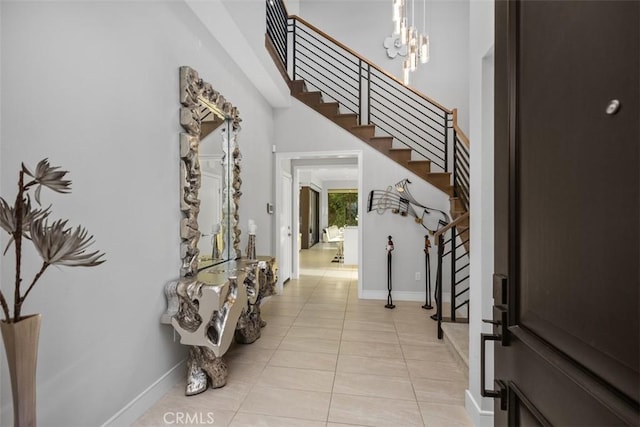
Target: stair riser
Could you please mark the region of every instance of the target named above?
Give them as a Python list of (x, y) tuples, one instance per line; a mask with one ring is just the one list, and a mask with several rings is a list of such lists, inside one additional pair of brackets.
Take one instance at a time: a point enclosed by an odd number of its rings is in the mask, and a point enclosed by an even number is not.
[(338, 115), (333, 117), (333, 121), (337, 124), (344, 128), (349, 129), (353, 128), (353, 127), (358, 125), (358, 120), (357, 116), (347, 115)]
[(389, 157), (396, 161), (405, 165), (406, 166), (411, 159), (411, 151), (409, 150), (402, 149), (398, 150), (396, 149), (392, 149), (389, 154)]
[(362, 127), (355, 127), (350, 129), (351, 133), (352, 133), (362, 139), (367, 140), (374, 137), (375, 135), (375, 127), (371, 126), (364, 126)]
[(391, 140), (376, 140), (374, 139), (369, 141), (370, 145), (375, 148), (379, 151), (387, 155), (388, 155), (389, 151), (391, 148), (392, 144)]
[(296, 95), (296, 97), (304, 103), (312, 107), (316, 107), (318, 105), (322, 102), (322, 96), (320, 92), (304, 92)]
[(409, 169), (418, 175), (424, 178), (426, 175), (430, 173), (430, 162), (421, 163), (410, 162), (408, 166), (409, 166)]
[(331, 118), (336, 117), (339, 113), (339, 107), (337, 103), (322, 103), (315, 108), (318, 112), (326, 117)]

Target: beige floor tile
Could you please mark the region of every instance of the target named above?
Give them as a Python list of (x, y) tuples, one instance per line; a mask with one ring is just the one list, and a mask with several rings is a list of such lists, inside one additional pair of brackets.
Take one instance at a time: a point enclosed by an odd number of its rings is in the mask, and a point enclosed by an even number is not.
[(363, 425), (357, 424), (350, 424), (334, 423), (330, 422), (326, 424), (326, 427), (368, 427)]
[(434, 343), (415, 345), (411, 345), (405, 344), (401, 345), (405, 360), (415, 360), (432, 361), (436, 362), (441, 361), (446, 361), (448, 362), (453, 361), (450, 351), (446, 347), (444, 343), (440, 342), (441, 343)]
[(280, 348), (269, 361), (268, 366), (275, 366), (296, 368), (321, 370), (334, 372), (336, 368), (337, 354), (308, 352), (281, 350)]
[(229, 427), (325, 427), (325, 421), (315, 421), (292, 418), (269, 416), (258, 414), (238, 413), (233, 419)]
[(242, 344), (246, 346), (251, 346), (256, 348), (269, 349), (277, 349), (281, 342), (284, 337), (276, 336), (261, 335), (259, 339), (250, 344)]
[(291, 337), (287, 336), (283, 340), (279, 348), (280, 350), (298, 351), (302, 351), (324, 353), (337, 354), (339, 349), (340, 341), (338, 340), (332, 340), (301, 337)]
[(256, 387), (247, 396), (239, 410), (242, 413), (251, 413), (320, 421), (326, 421), (331, 397), (330, 393), (297, 390), (279, 389), (268, 387)]
[(465, 391), (468, 387), (468, 383), (464, 381), (456, 381), (440, 380), (424, 378), (412, 378), (413, 387), (418, 401), (464, 405), (465, 401)]
[(366, 374), (382, 376), (404, 377), (409, 378), (408, 370), (405, 361), (400, 358), (376, 358), (339, 354), (336, 372), (340, 372), (360, 374)]
[(430, 344), (442, 342), (443, 341), (438, 340), (437, 335), (427, 332), (418, 333), (398, 332), (398, 336), (400, 344), (405, 345), (413, 345)]
[(312, 316), (304, 316), (302, 315), (297, 318), (293, 324), (294, 327), (316, 327), (338, 329), (342, 330), (344, 320), (341, 318), (333, 319), (335, 318), (320, 318)]
[(355, 330), (350, 330), (344, 329), (342, 335), (342, 340), (347, 341), (368, 342), (392, 344), (398, 346), (399, 343), (397, 334), (394, 332), (381, 332), (377, 331)]
[(342, 332), (340, 329), (336, 329), (316, 327), (301, 327), (293, 326), (287, 334), (287, 337), (298, 337), (315, 338), (326, 339), (339, 340), (341, 336)]
[(432, 336), (437, 339), (437, 323), (430, 319), (426, 320), (422, 319), (415, 321), (399, 321), (396, 319), (394, 319), (394, 323), (395, 329), (398, 333), (402, 334), (409, 333), (414, 333), (427, 334)]
[(406, 362), (411, 378), (421, 378), (438, 379), (452, 381), (458, 381), (463, 382), (467, 380), (465, 374), (456, 362), (434, 362), (418, 360), (407, 360)]
[(229, 384), (239, 382), (254, 384), (260, 376), (266, 365), (264, 362), (256, 363), (241, 363), (234, 360), (227, 360), (228, 372), (228, 376), (227, 383)]
[[(332, 311), (330, 310), (326, 310), (310, 308), (311, 304), (307, 304), (299, 313), (299, 317), (307, 318), (322, 319), (344, 319), (345, 313), (343, 309), (342, 311), (336, 310)], [(314, 305), (318, 306), (319, 304)]]
[(403, 358), (400, 346), (396, 344), (390, 344), (375, 342), (366, 342), (348, 341), (342, 340), (340, 347), (340, 354), (369, 357), (392, 358)]
[(286, 367), (267, 366), (262, 373), (256, 384), (256, 386), (314, 391), (327, 392), (331, 392), (334, 380), (334, 372), (328, 371), (309, 369), (301, 369)]
[(229, 351), (224, 355), (224, 359), (228, 364), (233, 363), (250, 363), (265, 366), (275, 351), (275, 349), (265, 349), (253, 347), (251, 348), (243, 345), (242, 347), (236, 347)]
[(377, 397), (383, 397), (406, 400), (416, 400), (411, 382), (408, 377), (396, 377), (349, 373), (337, 372), (335, 376), (335, 380), (332, 393), (355, 395)]
[(356, 330), (373, 331), (390, 332), (395, 333), (396, 331), (393, 322), (376, 321), (368, 320), (346, 320), (345, 318), (344, 327), (345, 330)]
[(270, 336), (284, 337), (288, 332), (291, 326), (281, 326), (273, 325), (268, 322), (267, 321), (267, 325), (261, 330), (261, 334), (263, 337)]
[(422, 416), (419, 409), (416, 401), (361, 396), (345, 395), (333, 393), (331, 401), (331, 405), (329, 413), (329, 422), (352, 424), (361, 424), (369, 426), (382, 426), (386, 427), (395, 426), (423, 426)]
[(305, 310), (324, 311), (339, 311), (344, 313), (347, 306), (347, 301), (342, 301), (344, 302), (329, 304), (331, 303), (306, 303), (304, 307)]
[(267, 325), (278, 326), (282, 327), (291, 326), (294, 322), (296, 320), (296, 316), (285, 316), (265, 314), (262, 316), (267, 323)]
[(423, 419), (425, 427), (472, 427), (473, 424), (466, 411), (463, 405), (453, 405), (419, 402), (419, 406)]

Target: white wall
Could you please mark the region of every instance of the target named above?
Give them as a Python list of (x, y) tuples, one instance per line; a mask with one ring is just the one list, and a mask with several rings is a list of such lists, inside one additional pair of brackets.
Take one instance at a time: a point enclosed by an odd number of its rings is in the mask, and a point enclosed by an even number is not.
[[(458, 108), (460, 126), (465, 132), (468, 128), (469, 87), (468, 82), (469, 52), (469, 0), (427, 0), (427, 25), (430, 36), (431, 54), (429, 63), (420, 65), (417, 71), (411, 74), (411, 86), (449, 109)], [(389, 59), (383, 45), (384, 39), (392, 34), (391, 1), (365, 0), (336, 1), (329, 0), (306, 0), (301, 2), (300, 9), (301, 17), (398, 78), (402, 79), (402, 57), (398, 56), (394, 59)], [(422, 29), (422, 1), (416, 0), (416, 26)]]
[[(43, 203), (54, 203), (54, 217), (70, 218), (72, 224), (84, 224), (96, 239), (95, 247), (106, 252), (107, 263), (90, 269), (50, 268), (27, 300), (24, 313), (43, 313), (38, 372), (38, 417), (40, 426), (85, 426), (102, 424), (183, 359), (186, 350), (173, 340), (171, 328), (158, 322), (166, 304), (162, 286), (179, 275), (179, 247), (178, 66), (190, 65), (240, 109), (243, 120), (240, 144), (244, 154), (240, 225), (246, 226), (246, 218), (255, 218), (261, 232), (257, 250), (265, 254), (271, 250), (271, 225), (263, 204), (272, 199), (271, 149), (273, 130), (271, 108), (183, 2), (163, 2), (1, 2), (1, 102), (0, 165), (1, 195), (12, 199), (19, 163), (23, 161), (32, 166), (43, 157), (71, 172), (73, 195), (59, 195), (43, 190)], [(1, 425), (11, 425), (11, 399), (5, 360), (2, 355)], [(14, 258), (9, 254), (1, 260), (3, 292), (9, 293)], [(25, 251), (25, 271), (33, 272), (39, 260), (31, 248)], [(113, 424), (129, 425), (131, 415), (146, 408), (136, 407)], [(182, 379), (182, 366), (175, 372)]]
[(294, 101), (291, 108), (277, 110), (275, 115), (277, 150), (279, 154), (307, 152), (311, 153), (362, 150), (362, 165), (363, 186), (361, 194), (360, 216), (363, 236), (362, 244), (359, 281), (364, 285), (364, 298), (386, 298), (386, 253), (385, 248), (388, 235), (393, 235), (395, 247), (393, 256), (394, 286), (394, 295), (399, 299), (413, 299), (420, 300), (424, 298), (424, 280), (416, 281), (414, 277), (415, 272), (420, 272), (423, 279), (425, 273), (423, 249), (425, 229), (410, 218), (388, 213), (381, 215), (374, 212), (366, 213), (366, 202), (369, 191), (376, 189), (383, 190), (407, 177), (413, 183), (410, 188), (414, 197), (437, 209), (448, 211), (449, 199), (445, 194), (394, 162), (387, 157), (298, 101)]
[[(493, 400), (480, 397), (480, 332), (491, 332), (491, 325), (484, 325), (481, 319), (492, 319), (492, 289), (494, 224), (493, 187), (493, 53), (494, 31), (494, 3), (490, 0), (475, 0), (470, 3), (470, 62), (469, 75), (470, 125), (471, 189), (471, 282), (470, 286), (471, 316), (469, 328), (469, 387), (466, 398), (467, 411), (477, 426), (493, 426)], [(487, 344), (487, 386), (492, 389), (493, 367), (493, 357), (492, 346)]]

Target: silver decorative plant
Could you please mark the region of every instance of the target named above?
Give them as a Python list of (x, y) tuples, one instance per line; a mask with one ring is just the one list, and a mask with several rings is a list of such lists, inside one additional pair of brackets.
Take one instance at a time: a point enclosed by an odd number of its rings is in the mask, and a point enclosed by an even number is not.
[[(96, 266), (104, 262), (104, 254), (97, 251), (87, 252), (88, 247), (93, 244), (93, 238), (81, 225), (75, 228), (67, 226), (69, 220), (57, 220), (50, 223), (49, 218), (51, 206), (44, 208), (33, 208), (31, 202), (30, 191), (34, 190), (35, 201), (40, 207), (40, 194), (43, 186), (59, 193), (70, 193), (71, 181), (63, 179), (68, 171), (62, 171), (57, 167), (50, 166), (48, 159), (39, 162), (33, 173), (23, 163), (19, 172), (18, 192), (13, 206), (0, 196), (0, 227), (9, 233), (10, 239), (3, 253), (5, 255), (13, 243), (15, 250), (15, 259), (14, 310), (12, 316), (5, 295), (0, 291), (0, 303), (7, 323), (14, 323), (21, 320), (21, 310), (25, 300), (47, 268), (52, 265), (75, 267), (89, 267)], [(42, 260), (41, 268), (34, 276), (29, 286), (23, 294), (21, 287), (22, 283), (21, 263), (22, 259), (22, 246), (24, 239), (31, 240)]]

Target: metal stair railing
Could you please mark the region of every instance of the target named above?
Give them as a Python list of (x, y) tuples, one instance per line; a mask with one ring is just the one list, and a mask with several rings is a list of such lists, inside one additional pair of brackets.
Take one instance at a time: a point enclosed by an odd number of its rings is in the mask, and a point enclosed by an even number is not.
[[(438, 339), (442, 339), (443, 334), (442, 327), (442, 322), (468, 322), (469, 314), (469, 277), (470, 260), (467, 248), (469, 243), (469, 228), (467, 227), (461, 231), (462, 224), (468, 221), (469, 213), (467, 212), (452, 222), (446, 225), (435, 233), (434, 237), (437, 247), (437, 262), (435, 292), (436, 308), (435, 320), (437, 320)], [(444, 316), (443, 303), (444, 272), (445, 262), (450, 262), (450, 316)], [(466, 317), (460, 317), (457, 312), (463, 308), (467, 310)]]

